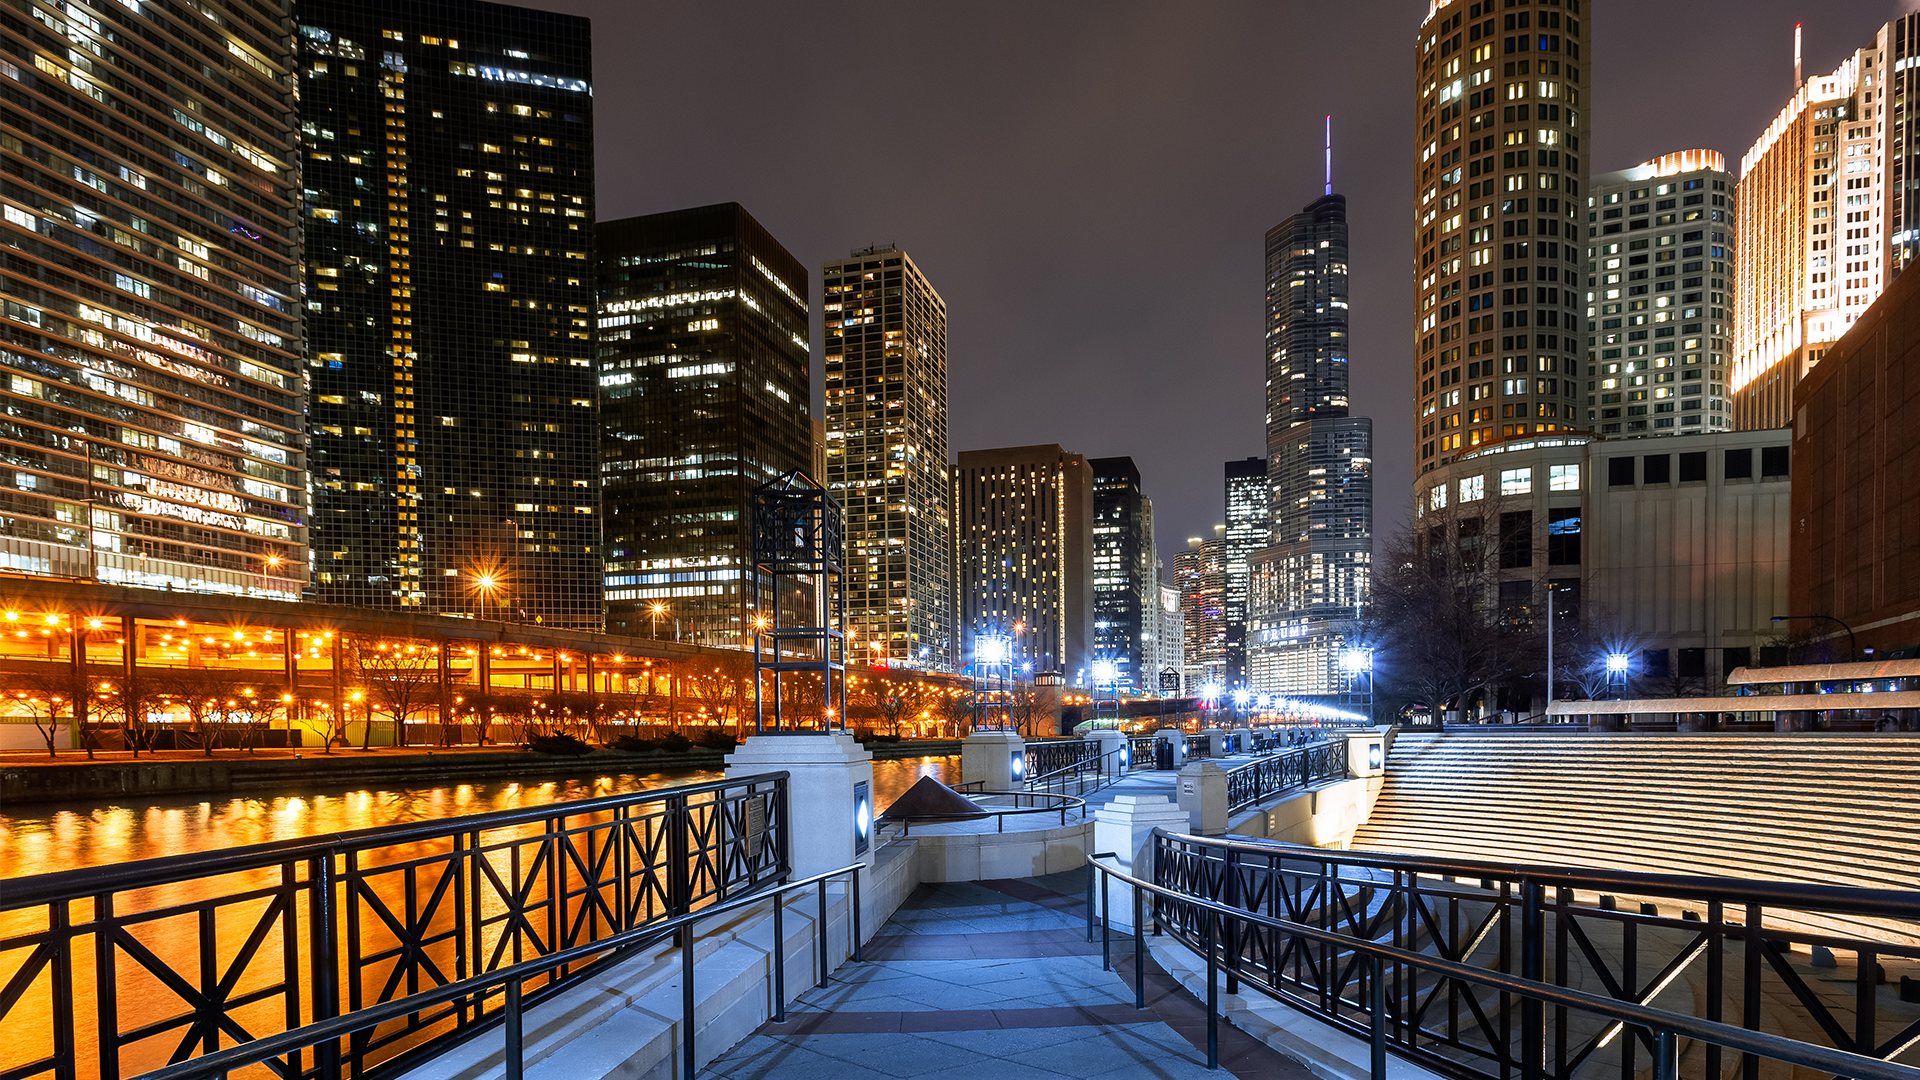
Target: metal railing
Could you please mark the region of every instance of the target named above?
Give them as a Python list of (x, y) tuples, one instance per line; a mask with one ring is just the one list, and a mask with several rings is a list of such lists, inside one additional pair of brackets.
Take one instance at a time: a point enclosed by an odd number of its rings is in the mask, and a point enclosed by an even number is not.
[(1347, 774), (1347, 742), (1340, 741), (1322, 742), (1287, 750), (1276, 750), (1249, 763), (1226, 771), (1229, 813), (1255, 804), (1283, 791), (1327, 780), (1345, 778)]
[(1062, 827), (1066, 824), (1067, 814), (1077, 808), (1083, 821), (1086, 815), (1086, 800), (1077, 797), (1045, 792), (984, 791), (982, 780), (954, 786), (953, 790), (968, 794), (1012, 799), (1013, 803), (1008, 807), (983, 806), (980, 813), (949, 815), (925, 815), (882, 817), (882, 823), (899, 823), (902, 827), (901, 836), (909, 836), (912, 823), (947, 823), (995, 818), (997, 832), (1004, 832), (1005, 817), (1058, 812)]
[[(1686, 1072), (1703, 1080), (1759, 1080), (1760, 1058), (1770, 1056), (1858, 1079), (1871, 1075), (1856, 1063), (1888, 1061), (1920, 1045), (1920, 1021), (1880, 1008), (1882, 962), (1920, 963), (1920, 946), (1807, 929), (1818, 917), (1878, 920), (1912, 940), (1920, 927), (1920, 893), (1488, 863), (1338, 851), (1160, 833), (1154, 843), (1154, 885), (1213, 907), (1163, 903), (1155, 918), (1190, 947), (1217, 952), (1232, 993), (1241, 981), (1359, 1036), (1384, 1031), (1397, 1053), (1433, 1071), (1462, 1080), (1593, 1080), (1606, 1075), (1632, 1080), (1648, 1053), (1663, 1068), (1662, 1032), (1704, 1041)], [(1854, 956), (1854, 970), (1827, 980), (1798, 969), (1789, 956), (1817, 949)], [(1367, 971), (1367, 957), (1384, 958), (1385, 976)], [(1721, 1060), (1727, 1046), (1747, 1054), (1737, 1062)], [(1623, 896), (1641, 899), (1637, 910), (1615, 902)]]
[(1185, 736), (1185, 749), (1188, 760), (1202, 759), (1210, 756), (1211, 741), (1209, 736), (1202, 734), (1190, 734)]
[(1034, 776), (1025, 783), (1027, 791), (1084, 796), (1102, 789), (1116, 782), (1126, 772), (1121, 763), (1127, 758), (1125, 748), (1118, 748), (1108, 753), (1088, 755), (1051, 771)]
[(1033, 778), (1075, 767), (1087, 760), (1099, 756), (1099, 743), (1093, 740), (1050, 740), (1027, 743), (1024, 748), (1025, 761), (1024, 772), (1027, 777)]
[(1157, 740), (1155, 736), (1137, 736), (1126, 739), (1129, 754), (1127, 764), (1128, 770), (1153, 769), (1156, 764), (1155, 757)]
[[(585, 955), (572, 952), (721, 903), (785, 878), (789, 865), (787, 772), (730, 780), (7, 880), (0, 884), (0, 994), (0, 1080), (108, 1080), (252, 1040), (256, 1031), (298, 1028), (483, 976), (538, 957)], [(284, 1080), (403, 1067), (436, 1041), (501, 1019), (509, 1006), (502, 983), (438, 998), (277, 1070)], [(582, 974), (575, 960), (565, 958), (522, 987), (530, 1001), (556, 991)]]
[(137, 1080), (224, 1080), (231, 1070), (266, 1063), (278, 1076), (295, 1076), (302, 1053), (313, 1049), (317, 1060), (345, 1040), (431, 1007), (501, 992), (506, 1003), (499, 1022), (503, 1030), (503, 1069), (506, 1080), (524, 1080), (525, 984), (552, 976), (555, 969), (594, 961), (612, 954), (625, 955), (671, 936), (678, 939), (682, 1000), (680, 1032), (684, 1078), (694, 1080), (696, 1073), (696, 924), (702, 920), (772, 900), (773, 942), (771, 972), (772, 1022), (786, 1021), (784, 910), (786, 893), (809, 887), (818, 888), (818, 913), (815, 925), (819, 988), (827, 987), (832, 967), (825, 934), (828, 910), (827, 881), (849, 876), (848, 927), (851, 960), (862, 961), (859, 876), (864, 864), (858, 863), (801, 880), (778, 885), (650, 926), (624, 932), (596, 942), (259, 1039), (147, 1073)]
[[(1087, 901), (1089, 941), (1098, 921), (1104, 970), (1111, 970), (1111, 887), (1100, 887), (1102, 878), (1126, 884), (1132, 897), (1135, 1006), (1144, 1010), (1145, 934), (1141, 933), (1151, 903), (1156, 927), (1170, 921), (1182, 941), (1205, 961), (1208, 1068), (1218, 1067), (1219, 990), (1224, 968), (1227, 993), (1236, 993), (1239, 981), (1255, 981), (1260, 969), (1250, 969), (1235, 943), (1253, 938), (1282, 942), (1296, 952), (1324, 957), (1325, 994), (1345, 1008), (1337, 1015), (1279, 993), (1284, 1000), (1369, 1040), (1372, 1080), (1386, 1080), (1389, 1050), (1450, 1077), (1500, 1076), (1531, 1080), (1571, 1075), (1547, 1070), (1544, 1017), (1579, 1015), (1601, 1030), (1647, 1033), (1653, 1080), (1681, 1080), (1683, 1038), (1703, 1046), (1709, 1066), (1704, 1076), (1719, 1078), (1712, 1067), (1727, 1049), (1742, 1054), (1743, 1075), (1756, 1075), (1762, 1058), (1853, 1080), (1920, 1080), (1920, 1070), (1858, 1053), (1650, 1006), (1644, 1002), (1593, 993), (1539, 977), (1479, 967), (1452, 956), (1424, 952), (1311, 922), (1312, 913), (1289, 911), (1288, 918), (1227, 903), (1131, 875), (1104, 862), (1112, 852), (1090, 857)], [(1416, 992), (1424, 985), (1468, 988), (1475, 999), (1518, 1005), (1524, 1023), (1520, 1039), (1497, 1074), (1460, 1069), (1458, 1062), (1423, 1050), (1408, 1036), (1421, 1034), (1423, 1005)], [(1156, 841), (1201, 839), (1166, 835), (1156, 830)], [(1620, 1075), (1630, 1080), (1635, 1074), (1624, 1066)]]

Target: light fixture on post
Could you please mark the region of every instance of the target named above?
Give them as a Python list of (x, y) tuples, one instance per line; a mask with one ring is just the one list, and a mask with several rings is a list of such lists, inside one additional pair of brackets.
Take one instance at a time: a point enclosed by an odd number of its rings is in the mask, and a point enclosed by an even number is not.
[(864, 854), (870, 845), (872, 825), (874, 819), (870, 785), (867, 781), (860, 781), (854, 784), (853, 792), (854, 814), (854, 851), (856, 855)]
[[(845, 689), (847, 654), (843, 607), (844, 543), (841, 506), (829, 493), (797, 469), (755, 489), (751, 503), (753, 559), (751, 607), (757, 613), (754, 643), (754, 689), (756, 733), (789, 730), (783, 711), (783, 679), (790, 676), (819, 678), (822, 691), (820, 730), (845, 732)], [(769, 725), (763, 678), (772, 674), (772, 710)], [(783, 596), (804, 597), (805, 606), (780, 601)]]
[(1628, 654), (1616, 652), (1608, 655), (1606, 661), (1606, 667), (1608, 678), (1609, 695), (1611, 700), (1620, 700), (1632, 659)]
[(1354, 689), (1354, 681), (1364, 673), (1367, 681), (1366, 700), (1366, 715), (1370, 725), (1373, 721), (1373, 650), (1362, 646), (1353, 646), (1343, 650), (1340, 657), (1340, 668), (1347, 680), (1347, 706), (1358, 704), (1354, 699), (1358, 696)]
[(1107, 658), (1093, 660), (1091, 667), (1093, 690), (1091, 725), (1095, 729), (1119, 727), (1119, 670), (1116, 661)]
[(976, 636), (974, 646), (973, 680), (974, 698), (974, 730), (1013, 730), (1012, 645), (1008, 638), (994, 634)]

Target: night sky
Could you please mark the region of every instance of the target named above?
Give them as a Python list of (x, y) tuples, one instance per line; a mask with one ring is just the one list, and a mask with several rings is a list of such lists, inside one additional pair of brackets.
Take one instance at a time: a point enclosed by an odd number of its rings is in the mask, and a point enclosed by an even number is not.
[[(1090, 456), (1132, 455), (1154, 502), (1163, 557), (1223, 519), (1222, 461), (1263, 453), (1263, 231), (1322, 192), (1322, 117), (1334, 114), (1334, 189), (1347, 197), (1352, 230), (1354, 412), (1375, 418), (1378, 533), (1404, 516), (1413, 471), (1408, 370), (1412, 362), (1412, 45), (1426, 0), (1271, 0), (1259, 3), (658, 3), (651, 0), (536, 0), (533, 4), (594, 19), (599, 217), (609, 219), (737, 199), (810, 269), (815, 343), (820, 342), (818, 266), (868, 244), (900, 244), (948, 302), (952, 450), (1053, 442)], [(1792, 24), (1806, 20), (1806, 71), (1828, 72), (1900, 8), (1894, 0), (1591, 0), (1590, 157), (1594, 173), (1623, 168), (1672, 150), (1706, 146), (1737, 160), (1792, 92)]]

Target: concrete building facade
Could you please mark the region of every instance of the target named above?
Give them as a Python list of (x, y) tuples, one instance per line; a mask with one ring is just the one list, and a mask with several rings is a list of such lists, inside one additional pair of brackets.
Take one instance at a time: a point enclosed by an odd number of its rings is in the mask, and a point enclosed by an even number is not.
[(1718, 151), (1691, 150), (1669, 154), (1629, 169), (1593, 175), (1587, 198), (1587, 330), (1587, 421), (1601, 434), (1651, 437), (1729, 428), (1733, 285), (1736, 279), (1735, 183)]
[[(1788, 613), (1788, 551), (1791, 509), (1789, 432), (1773, 430), (1686, 435), (1655, 441), (1599, 439), (1575, 432), (1486, 447), (1419, 478), (1415, 491), (1420, 516), (1478, 514), (1499, 545), (1498, 595), (1487, 597), (1512, 622), (1544, 629), (1547, 588), (1553, 587), (1557, 628), (1571, 620), (1608, 650), (1633, 654), (1643, 686), (1710, 692), (1730, 670), (1756, 661), (1760, 650), (1786, 635), (1772, 616)], [(1568, 692), (1573, 654), (1563, 653), (1555, 667), (1563, 695)]]
[(1093, 567), (1094, 471), (1085, 457), (1048, 444), (962, 452), (954, 471), (952, 502), (956, 509), (954, 585), (964, 664), (973, 662), (976, 639), (985, 636), (1005, 637), (1012, 643), (1015, 673), (1057, 671), (1083, 686), (1091, 664), (1095, 596)]

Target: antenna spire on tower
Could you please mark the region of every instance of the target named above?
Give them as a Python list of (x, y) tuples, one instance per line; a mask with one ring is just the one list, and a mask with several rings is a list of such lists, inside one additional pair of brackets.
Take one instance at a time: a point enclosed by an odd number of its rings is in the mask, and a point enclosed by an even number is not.
[(1795, 26), (1794, 41), (1794, 62), (1795, 66), (1794, 83), (1794, 90), (1797, 95), (1802, 84), (1802, 24), (1797, 22)]
[(1330, 196), (1333, 192), (1331, 178), (1331, 118), (1330, 113), (1326, 118), (1325, 159), (1325, 194)]

